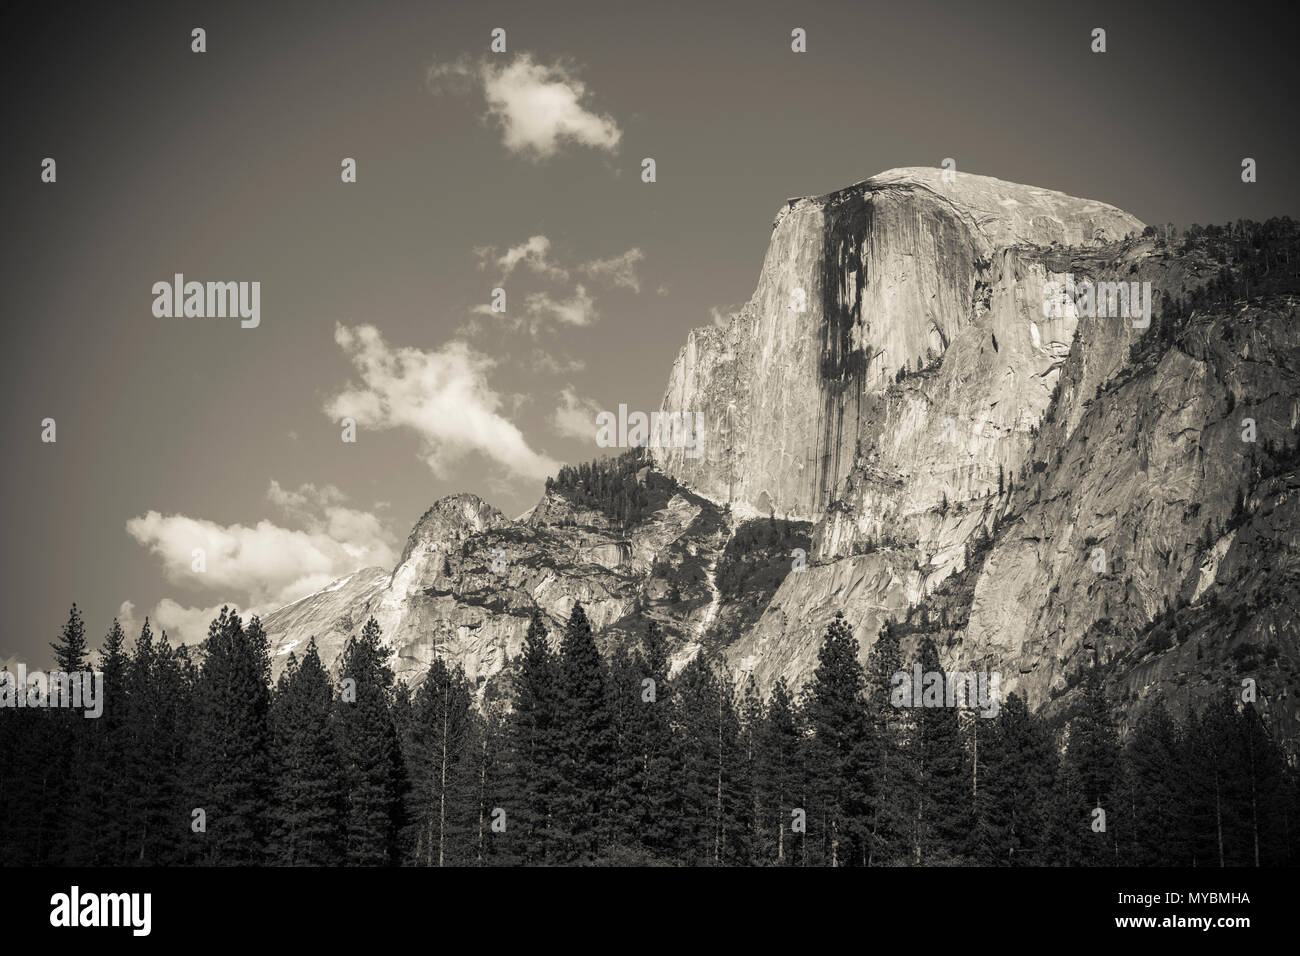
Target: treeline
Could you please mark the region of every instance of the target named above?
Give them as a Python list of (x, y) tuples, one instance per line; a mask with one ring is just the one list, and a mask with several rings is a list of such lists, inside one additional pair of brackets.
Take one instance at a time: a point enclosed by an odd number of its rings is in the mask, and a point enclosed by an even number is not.
[[(1122, 742), (1096, 667), (1085, 682), (1074, 714), (1051, 727), (1011, 694), (991, 718), (958, 707), (895, 707), (891, 698), (897, 672), (939, 672), (938, 650), (927, 637), (906, 661), (897, 632), (886, 626), (862, 666), (857, 642), (841, 616), (828, 627), (815, 673), (797, 700), (781, 682), (765, 702), (700, 656), (670, 679), (666, 643), (652, 622), (637, 648), (602, 657), (581, 604), (575, 604), (563, 634), (553, 639), (536, 615), (512, 671), (513, 707), (476, 706), (474, 687), (459, 670), (436, 660), (415, 690), (395, 680), (373, 619), (347, 645), (331, 675), (311, 642), (271, 687), (267, 639), (259, 624), (223, 610), (194, 654), (153, 638), (147, 623), (130, 651), (116, 622), (99, 654), (108, 694), (102, 718), (87, 721), (79, 712), (35, 709), (0, 711), (0, 861), (7, 865), (789, 865), (1286, 865), (1297, 861), (1297, 779), (1254, 708), (1227, 700), (1180, 721), (1153, 705)], [(60, 670), (86, 667), (85, 632), (75, 607), (56, 647)]]
[(1288, 294), (1300, 292), (1300, 224), (1286, 216), (1259, 223), (1249, 220), (1242, 220), (1223, 226), (1212, 225), (1204, 227), (1194, 224), (1186, 230), (1181, 248), (1183, 255), (1198, 251), (1220, 264), (1217, 272), (1191, 290), (1185, 298), (1166, 299), (1165, 308), (1172, 318), (1181, 320), (1193, 313), (1227, 306), (1273, 294)]
[(647, 514), (663, 506), (675, 490), (675, 481), (651, 468), (641, 477), (639, 472), (652, 464), (644, 449), (632, 449), (616, 457), (595, 460), (574, 466), (562, 465), (557, 475), (546, 479), (546, 491), (560, 493), (575, 505), (601, 512), (607, 519), (624, 527), (634, 525)]

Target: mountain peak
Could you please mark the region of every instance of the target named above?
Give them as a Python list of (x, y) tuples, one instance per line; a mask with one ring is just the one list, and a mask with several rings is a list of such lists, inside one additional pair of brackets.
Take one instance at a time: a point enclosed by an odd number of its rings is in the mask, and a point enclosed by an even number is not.
[(416, 523), (409, 537), (401, 561), (406, 562), (416, 542), (432, 539), (460, 538), (466, 534), (482, 532), (511, 522), (504, 514), (472, 492), (460, 492), (437, 499)]
[[(934, 167), (898, 167), (884, 171), (852, 185), (818, 196), (790, 200), (777, 218), (778, 223), (797, 203), (806, 202), (823, 208), (854, 198), (897, 191), (925, 191), (960, 215), (972, 231), (994, 248), (1018, 243), (1079, 245), (1120, 240), (1130, 233), (1139, 234), (1145, 225), (1141, 220), (1108, 203), (1071, 196), (1057, 190), (1011, 182), (993, 177)], [(924, 215), (924, 206), (917, 206), (918, 215)]]

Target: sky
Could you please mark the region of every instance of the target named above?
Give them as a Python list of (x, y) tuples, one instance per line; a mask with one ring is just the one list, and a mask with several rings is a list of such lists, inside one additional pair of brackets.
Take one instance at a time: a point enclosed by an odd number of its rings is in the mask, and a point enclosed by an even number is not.
[[(0, 658), (42, 664), (74, 600), (96, 645), (116, 615), (132, 630), (148, 616), (174, 639), (196, 643), (221, 603), (264, 614), (362, 566), (392, 566), (414, 521), (440, 496), (471, 490), (512, 517), (530, 508), (557, 467), (599, 456), (591, 422), (596, 410), (655, 410), (686, 332), (736, 308), (752, 293), (775, 215), (787, 197), (823, 194), (894, 167), (941, 165), (1109, 202), (1150, 223), (1192, 224), (1300, 213), (1291, 32), (1251, 7), (1174, 4), (751, 3), (518, 3), (16, 4), (3, 38), (5, 263), (4, 568), (10, 619)], [(180, 273), (190, 282), (260, 282), (259, 319), (156, 315), (154, 286)], [(1242, 158), (1256, 159), (1258, 182), (1241, 182)], [(1095, 27), (1106, 29), (1106, 53), (1091, 52)], [(806, 30), (806, 52), (791, 51), (792, 29)], [(495, 287), (506, 290), (505, 313), (490, 311)], [(505, 29), (506, 52), (491, 51), (493, 29)], [(356, 160), (356, 182), (342, 182), (343, 159)], [(356, 442), (343, 442), (343, 418), (356, 420)], [(193, 28), (205, 30), (206, 52), (193, 52)], [(45, 158), (55, 159), (55, 182), (41, 181)], [(644, 158), (655, 159), (655, 182), (642, 181)]]

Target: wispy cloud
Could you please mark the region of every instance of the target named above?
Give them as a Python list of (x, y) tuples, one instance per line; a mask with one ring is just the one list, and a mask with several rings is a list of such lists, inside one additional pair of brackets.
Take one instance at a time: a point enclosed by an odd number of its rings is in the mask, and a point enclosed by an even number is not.
[(637, 273), (637, 264), (646, 257), (640, 248), (632, 248), (621, 255), (605, 259), (594, 260), (583, 265), (581, 270), (589, 276), (611, 282), (615, 286), (627, 288), (636, 293), (640, 293), (640, 279)]
[(553, 413), (552, 424), (556, 431), (562, 435), (590, 442), (595, 440), (596, 430), (595, 418), (602, 408), (593, 400), (581, 397), (572, 386), (566, 386), (561, 393), (559, 405)]
[(535, 318), (550, 318), (564, 324), (578, 326), (587, 326), (592, 324), (599, 318), (594, 299), (581, 283), (575, 287), (573, 295), (566, 299), (558, 299), (545, 292), (532, 293), (525, 298), (525, 306), (529, 315)]
[(554, 355), (540, 348), (535, 348), (531, 355), (531, 364), (538, 370), (551, 374), (568, 374), (581, 371), (586, 367), (586, 363), (579, 359)]

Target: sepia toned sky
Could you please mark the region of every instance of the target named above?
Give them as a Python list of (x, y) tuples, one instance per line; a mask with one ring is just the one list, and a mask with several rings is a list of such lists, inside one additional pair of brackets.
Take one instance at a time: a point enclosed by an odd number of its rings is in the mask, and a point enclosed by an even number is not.
[[(80, 603), (96, 645), (116, 613), (137, 627), (147, 614), (187, 643), (201, 639), (214, 605), (269, 611), (363, 565), (392, 565), (413, 522), (439, 496), (471, 489), (512, 517), (532, 506), (557, 464), (591, 458), (594, 409), (655, 409), (685, 333), (750, 296), (776, 212), (788, 196), (822, 194), (893, 167), (956, 161), (957, 168), (1110, 202), (1148, 222), (1203, 223), (1297, 213), (1294, 34), (1241, 5), (939, 3), (533, 3), (17, 4), (4, 31), (4, 524), (8, 622), (0, 657), (42, 663), (72, 600)], [(260, 326), (243, 330), (237, 318), (155, 318), (151, 287), (178, 272), (195, 281), (260, 281)], [(1258, 183), (1240, 183), (1244, 156), (1258, 160)], [(507, 53), (488, 52), (492, 28), (507, 30)], [(342, 417), (359, 421), (356, 444), (340, 440)], [(1107, 53), (1090, 52), (1092, 28), (1107, 29)], [(342, 158), (356, 158), (357, 183), (340, 182)], [(807, 30), (807, 53), (790, 52), (792, 28)], [(496, 286), (507, 289), (506, 313), (487, 310)], [(191, 53), (192, 28), (206, 29), (207, 52)], [(657, 183), (641, 182), (642, 158), (656, 159)], [(57, 160), (57, 182), (40, 182), (43, 158)], [(57, 442), (40, 441), (44, 418), (56, 419)], [(205, 548), (206, 571), (192, 572), (192, 548)]]

